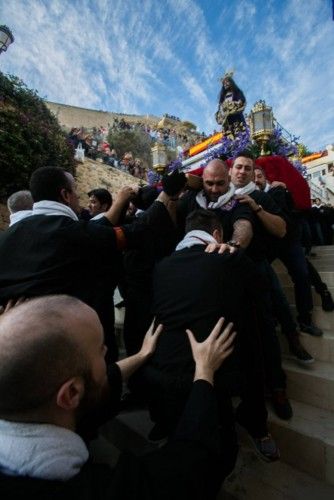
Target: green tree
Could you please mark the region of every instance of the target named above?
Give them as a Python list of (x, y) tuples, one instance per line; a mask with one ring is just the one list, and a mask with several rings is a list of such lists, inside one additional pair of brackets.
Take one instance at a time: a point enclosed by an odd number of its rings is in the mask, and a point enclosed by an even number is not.
[(298, 143), (297, 147), (299, 156), (302, 157), (307, 156), (312, 154), (312, 153), (308, 148), (307, 146), (302, 143)]
[(147, 168), (151, 168), (152, 164), (151, 151), (152, 142), (148, 134), (140, 129), (133, 129), (131, 130), (123, 130), (111, 131), (108, 136), (108, 140), (110, 147), (115, 149), (119, 158), (122, 158), (126, 152), (132, 152), (134, 158), (137, 157), (141, 159)]
[(182, 126), (190, 131), (190, 130), (194, 131), (198, 128), (197, 127), (193, 122), (189, 121), (185, 120), (187, 121), (182, 121), (181, 124)]
[(36, 91), (28, 89), (26, 85), (18, 78), (14, 76), (7, 76), (0, 72), (0, 198), (4, 199), (14, 191), (27, 188), (31, 174), (36, 168), (47, 165), (60, 166), (73, 173), (75, 163), (73, 148), (69, 145), (63, 132), (57, 120), (47, 107)]

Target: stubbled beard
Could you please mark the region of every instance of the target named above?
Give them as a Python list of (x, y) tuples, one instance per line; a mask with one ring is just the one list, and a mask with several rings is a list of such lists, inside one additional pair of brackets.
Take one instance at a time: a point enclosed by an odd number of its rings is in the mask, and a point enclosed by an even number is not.
[(98, 412), (106, 405), (108, 400), (109, 388), (107, 385), (103, 386), (95, 381), (90, 374), (84, 374), (85, 390), (84, 394), (80, 402), (77, 412), (77, 416), (79, 420), (86, 419), (89, 414)]

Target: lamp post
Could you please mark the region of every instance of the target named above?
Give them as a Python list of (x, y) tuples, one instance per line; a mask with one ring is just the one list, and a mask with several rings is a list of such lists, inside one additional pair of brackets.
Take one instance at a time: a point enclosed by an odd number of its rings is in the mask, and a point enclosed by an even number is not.
[(0, 29), (0, 54), (6, 51), (10, 44), (14, 42), (14, 37), (10, 29), (6, 26), (1, 24)]
[(164, 173), (167, 163), (167, 155), (166, 146), (160, 143), (157, 143), (156, 145), (151, 148), (152, 160), (153, 168), (157, 173), (161, 175)]
[(262, 156), (266, 154), (265, 147), (266, 144), (269, 140), (274, 130), (273, 117), (272, 108), (269, 106), (267, 106), (264, 100), (258, 100), (255, 104), (250, 112), (250, 118), (249, 116), (250, 123), (251, 135), (252, 139), (256, 141), (260, 145), (261, 149), (260, 153)]

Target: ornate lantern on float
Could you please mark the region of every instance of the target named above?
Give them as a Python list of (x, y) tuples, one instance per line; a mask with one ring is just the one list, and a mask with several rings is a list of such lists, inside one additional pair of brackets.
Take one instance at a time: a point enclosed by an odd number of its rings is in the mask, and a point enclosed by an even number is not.
[(162, 175), (164, 173), (167, 163), (167, 155), (166, 146), (160, 143), (158, 143), (153, 147), (151, 148), (152, 160), (153, 168), (157, 173)]
[(269, 106), (267, 106), (264, 100), (258, 100), (255, 104), (250, 112), (250, 122), (251, 136), (254, 141), (258, 143), (261, 149), (260, 153), (262, 156), (266, 154), (265, 147), (270, 138), (274, 131), (274, 126), (272, 108)]
[(7, 26), (1, 24), (0, 29), (0, 54), (8, 49), (9, 45), (14, 42), (14, 37), (11, 31)]

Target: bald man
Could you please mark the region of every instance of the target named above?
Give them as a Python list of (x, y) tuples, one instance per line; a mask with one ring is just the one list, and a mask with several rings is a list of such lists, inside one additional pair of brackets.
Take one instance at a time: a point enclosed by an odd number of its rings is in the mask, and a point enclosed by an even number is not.
[(250, 208), (240, 203), (235, 197), (235, 187), (230, 182), (230, 178), (228, 168), (225, 162), (218, 159), (214, 159), (208, 163), (203, 172), (203, 189), (197, 192), (193, 191), (188, 192), (179, 200), (178, 210), (180, 225), (184, 229), (185, 220), (186, 216), (195, 209), (202, 208), (212, 210), (218, 217), (223, 228), (224, 242), (230, 242), (231, 245), (246, 248), (249, 244), (252, 238), (253, 232), (252, 226), (254, 217)]
[(230, 324), (220, 336), (223, 320), (217, 323), (206, 343), (197, 344), (191, 332), (188, 333), (196, 365), (193, 389), (173, 440), (160, 450), (139, 458), (122, 456), (115, 469), (89, 462), (89, 454), (85, 442), (75, 431), (83, 418), (93, 414), (93, 410), (115, 403), (119, 398), (123, 381), (144, 363), (154, 350), (161, 326), (153, 333), (153, 326), (147, 333), (140, 351), (134, 355), (106, 368), (103, 328), (94, 310), (76, 298), (59, 295), (34, 299), (18, 306), (0, 316), (0, 487), (3, 498), (20, 499), (26, 496), (37, 499), (48, 498), (63, 500), (78, 498), (103, 500), (114, 498), (139, 499), (169, 499), (181, 492), (183, 498), (214, 498), (223, 479), (217, 472), (220, 466), (216, 435), (218, 431), (213, 385), (214, 373), (232, 350), (233, 335)]

